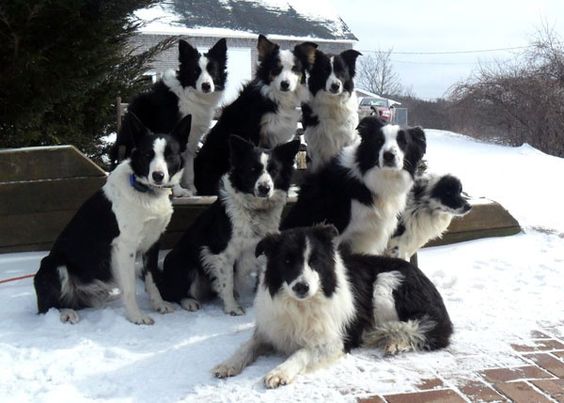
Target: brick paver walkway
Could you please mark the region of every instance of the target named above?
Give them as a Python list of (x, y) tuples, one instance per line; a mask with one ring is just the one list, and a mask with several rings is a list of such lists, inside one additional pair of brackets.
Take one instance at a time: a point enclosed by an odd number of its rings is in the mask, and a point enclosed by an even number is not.
[(525, 345), (511, 344), (514, 353), (524, 364), (519, 366), (508, 368), (486, 368), (473, 374), (466, 379), (437, 378), (424, 380), (416, 387), (420, 391), (399, 392), (394, 394), (373, 396), (358, 400), (363, 403), (423, 403), (492, 402), (496, 401), (507, 402), (532, 403), (557, 402), (564, 403), (564, 339), (553, 327), (541, 330), (532, 332), (530, 336), (530, 342)]

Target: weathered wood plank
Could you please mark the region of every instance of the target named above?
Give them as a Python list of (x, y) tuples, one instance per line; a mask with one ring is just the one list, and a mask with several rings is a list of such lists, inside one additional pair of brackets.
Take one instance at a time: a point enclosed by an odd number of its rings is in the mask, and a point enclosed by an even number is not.
[(4, 247), (34, 244), (41, 244), (52, 243), (77, 211), (68, 209), (67, 211), (55, 211), (39, 213), (25, 214), (20, 214), (8, 216), (1, 217), (0, 243), (0, 247)]
[(25, 181), (60, 178), (84, 177), (101, 177), (105, 176), (105, 172), (77, 149), (74, 146), (67, 145), (63, 146), (36, 147), (0, 150), (0, 182)]
[(93, 194), (102, 187), (106, 179), (105, 177), (83, 177), (79, 178), (72, 178), (53, 180), (45, 180), (29, 182), (18, 182), (0, 183), (0, 216), (13, 215), (18, 215), (28, 213), (35, 213), (66, 210), (76, 210)]

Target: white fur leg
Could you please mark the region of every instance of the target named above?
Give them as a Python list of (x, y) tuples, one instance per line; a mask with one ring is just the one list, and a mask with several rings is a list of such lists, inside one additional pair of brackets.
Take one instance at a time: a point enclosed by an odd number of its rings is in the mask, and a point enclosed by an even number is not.
[(152, 274), (150, 272), (145, 275), (145, 288), (149, 296), (151, 304), (154, 310), (162, 314), (170, 313), (175, 311), (174, 305), (170, 303), (163, 300), (159, 291), (154, 281)]
[(190, 311), (196, 311), (200, 309), (201, 308), (200, 304), (196, 299), (190, 298), (185, 298), (181, 300), (180, 304), (185, 310)]
[(138, 305), (136, 298), (136, 292), (135, 288), (136, 274), (134, 265), (135, 261), (135, 248), (129, 248), (123, 245), (115, 245), (112, 254), (112, 266), (114, 271), (115, 277), (122, 292), (122, 299), (125, 307), (127, 319), (136, 324), (145, 324), (150, 325), (154, 324), (154, 320), (150, 317), (142, 313)]
[(296, 376), (309, 370), (327, 365), (340, 357), (343, 353), (343, 347), (341, 342), (336, 344), (312, 348), (305, 348), (298, 350), (291, 355), (287, 360), (267, 374), (264, 379), (265, 386), (270, 389), (289, 384), (294, 380)]
[(214, 255), (208, 252), (204, 252), (202, 255), (202, 259), (204, 263), (205, 270), (216, 278), (215, 279), (212, 285), (213, 290), (217, 293), (224, 303), (224, 312), (233, 316), (243, 315), (245, 312), (234, 297), (234, 261), (231, 260), (222, 255)]
[(378, 347), (384, 350), (385, 355), (395, 355), (402, 352), (415, 351), (421, 350), (425, 347), (426, 341), (426, 332), (435, 327), (435, 323), (424, 318), (423, 320), (394, 321), (386, 322), (380, 324), (374, 329), (363, 334), (363, 344), (368, 347)]
[(193, 190), (188, 189), (184, 188), (180, 185), (174, 185), (172, 192), (174, 197), (191, 197), (195, 195), (195, 189)]
[[(185, 196), (192, 196), (196, 194), (196, 191), (194, 183), (194, 161), (195, 155), (188, 148), (184, 154), (185, 161), (183, 175), (181, 181), (182, 186), (181, 189), (186, 193), (191, 193), (189, 194), (178, 195), (175, 193), (173, 194), (178, 197)], [(177, 189), (174, 187), (173, 192)]]
[(255, 333), (250, 340), (243, 344), (239, 348), (229, 359), (218, 365), (212, 370), (213, 374), (218, 378), (223, 378), (235, 376), (241, 373), (243, 369), (256, 360), (256, 358), (268, 351), (268, 347)]
[(74, 324), (78, 323), (80, 319), (78, 314), (75, 310), (71, 309), (60, 309), (60, 318), (61, 322), (66, 323)]

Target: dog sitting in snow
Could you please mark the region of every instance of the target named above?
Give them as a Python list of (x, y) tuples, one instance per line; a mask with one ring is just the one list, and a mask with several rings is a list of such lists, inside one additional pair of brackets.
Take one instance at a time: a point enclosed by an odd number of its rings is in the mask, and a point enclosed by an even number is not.
[(271, 150), (260, 148), (237, 136), (230, 136), (230, 154), (231, 170), (222, 177), (219, 196), (215, 203), (205, 210), (188, 229), (180, 240), (165, 258), (159, 289), (166, 300), (180, 303), (182, 307), (190, 311), (198, 310), (201, 302), (217, 294), (223, 300), (225, 314), (241, 315), (245, 312), (234, 297), (237, 290), (236, 284), (245, 284), (248, 274), (256, 274), (260, 269), (260, 265), (254, 254), (256, 245), (260, 239), (268, 233), (278, 231), (281, 214), (287, 200), (293, 169), (294, 159), (301, 143), (297, 140), (280, 145)]
[(462, 216), (468, 213), (471, 208), (462, 191), (462, 185), (459, 179), (451, 175), (426, 174), (417, 178), (408, 196), (406, 207), (401, 215), (395, 232), (388, 243), (386, 255), (401, 258), (408, 261), (417, 251), (429, 241), (442, 236), (455, 216)]
[(361, 346), (382, 348), (387, 355), (407, 351), (433, 350), (446, 347), (454, 330), (441, 296), (428, 278), (416, 267), (400, 259), (376, 256), (340, 254), (337, 248), (338, 230), (332, 226), (316, 226), (308, 228), (298, 228), (265, 237), (256, 247), (256, 256), (267, 255), (266, 271), (262, 272), (255, 300), (256, 327), (250, 340), (241, 346), (232, 357), (213, 369), (214, 375), (219, 378), (235, 376), (262, 355), (272, 351), (289, 355), (288, 359), (265, 376), (264, 381), (267, 388), (275, 388), (292, 382), (297, 375), (329, 364), (353, 348)]
[(153, 308), (161, 313), (172, 312), (173, 306), (162, 300), (153, 278), (157, 274), (158, 242), (171, 218), (173, 210), (170, 198), (171, 188), (179, 183), (183, 172), (184, 161), (181, 154), (185, 150), (191, 125), (191, 115), (187, 116), (181, 120), (171, 134), (153, 134), (132, 114), (127, 114), (128, 126), (137, 133), (135, 145), (129, 158), (118, 165), (109, 176), (105, 185), (83, 204), (56, 240), (48, 256), (42, 259), (39, 270), (34, 278), (39, 313), (45, 313), (51, 308), (59, 308), (61, 321), (75, 323), (80, 321), (76, 309), (100, 305), (111, 297), (113, 289), (117, 286), (121, 291), (127, 319), (136, 324), (154, 324), (153, 319), (141, 311), (136, 301), (136, 275), (135, 262), (137, 255), (143, 256), (143, 277)]

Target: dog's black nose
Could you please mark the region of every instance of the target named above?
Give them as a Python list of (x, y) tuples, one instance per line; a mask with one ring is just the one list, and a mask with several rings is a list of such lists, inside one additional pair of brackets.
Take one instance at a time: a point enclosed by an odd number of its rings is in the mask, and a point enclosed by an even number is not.
[(333, 82), (330, 88), (331, 92), (335, 93), (339, 91), (340, 87), (340, 83), (336, 82)]
[(158, 183), (162, 182), (162, 181), (164, 178), (164, 173), (160, 171), (155, 171), (152, 173), (152, 177), (155, 182)]
[(210, 83), (206, 82), (204, 82), (203, 84), (202, 82), (201, 88), (202, 86), (202, 91), (207, 93), (208, 92), (211, 90), (211, 86)]
[(385, 163), (389, 163), (393, 162), (395, 158), (395, 154), (391, 152), (387, 151), (385, 153), (384, 151), (383, 158)]
[(268, 195), (271, 189), (270, 185), (266, 184), (259, 184), (257, 188), (259, 196), (264, 197)]
[(289, 91), (288, 90), (290, 86), (290, 83), (287, 81), (282, 81), (280, 84), (280, 86), (281, 90), (285, 91)]
[(298, 297), (303, 297), (307, 295), (309, 291), (309, 286), (307, 283), (303, 282), (297, 282), (292, 288), (292, 289)]

